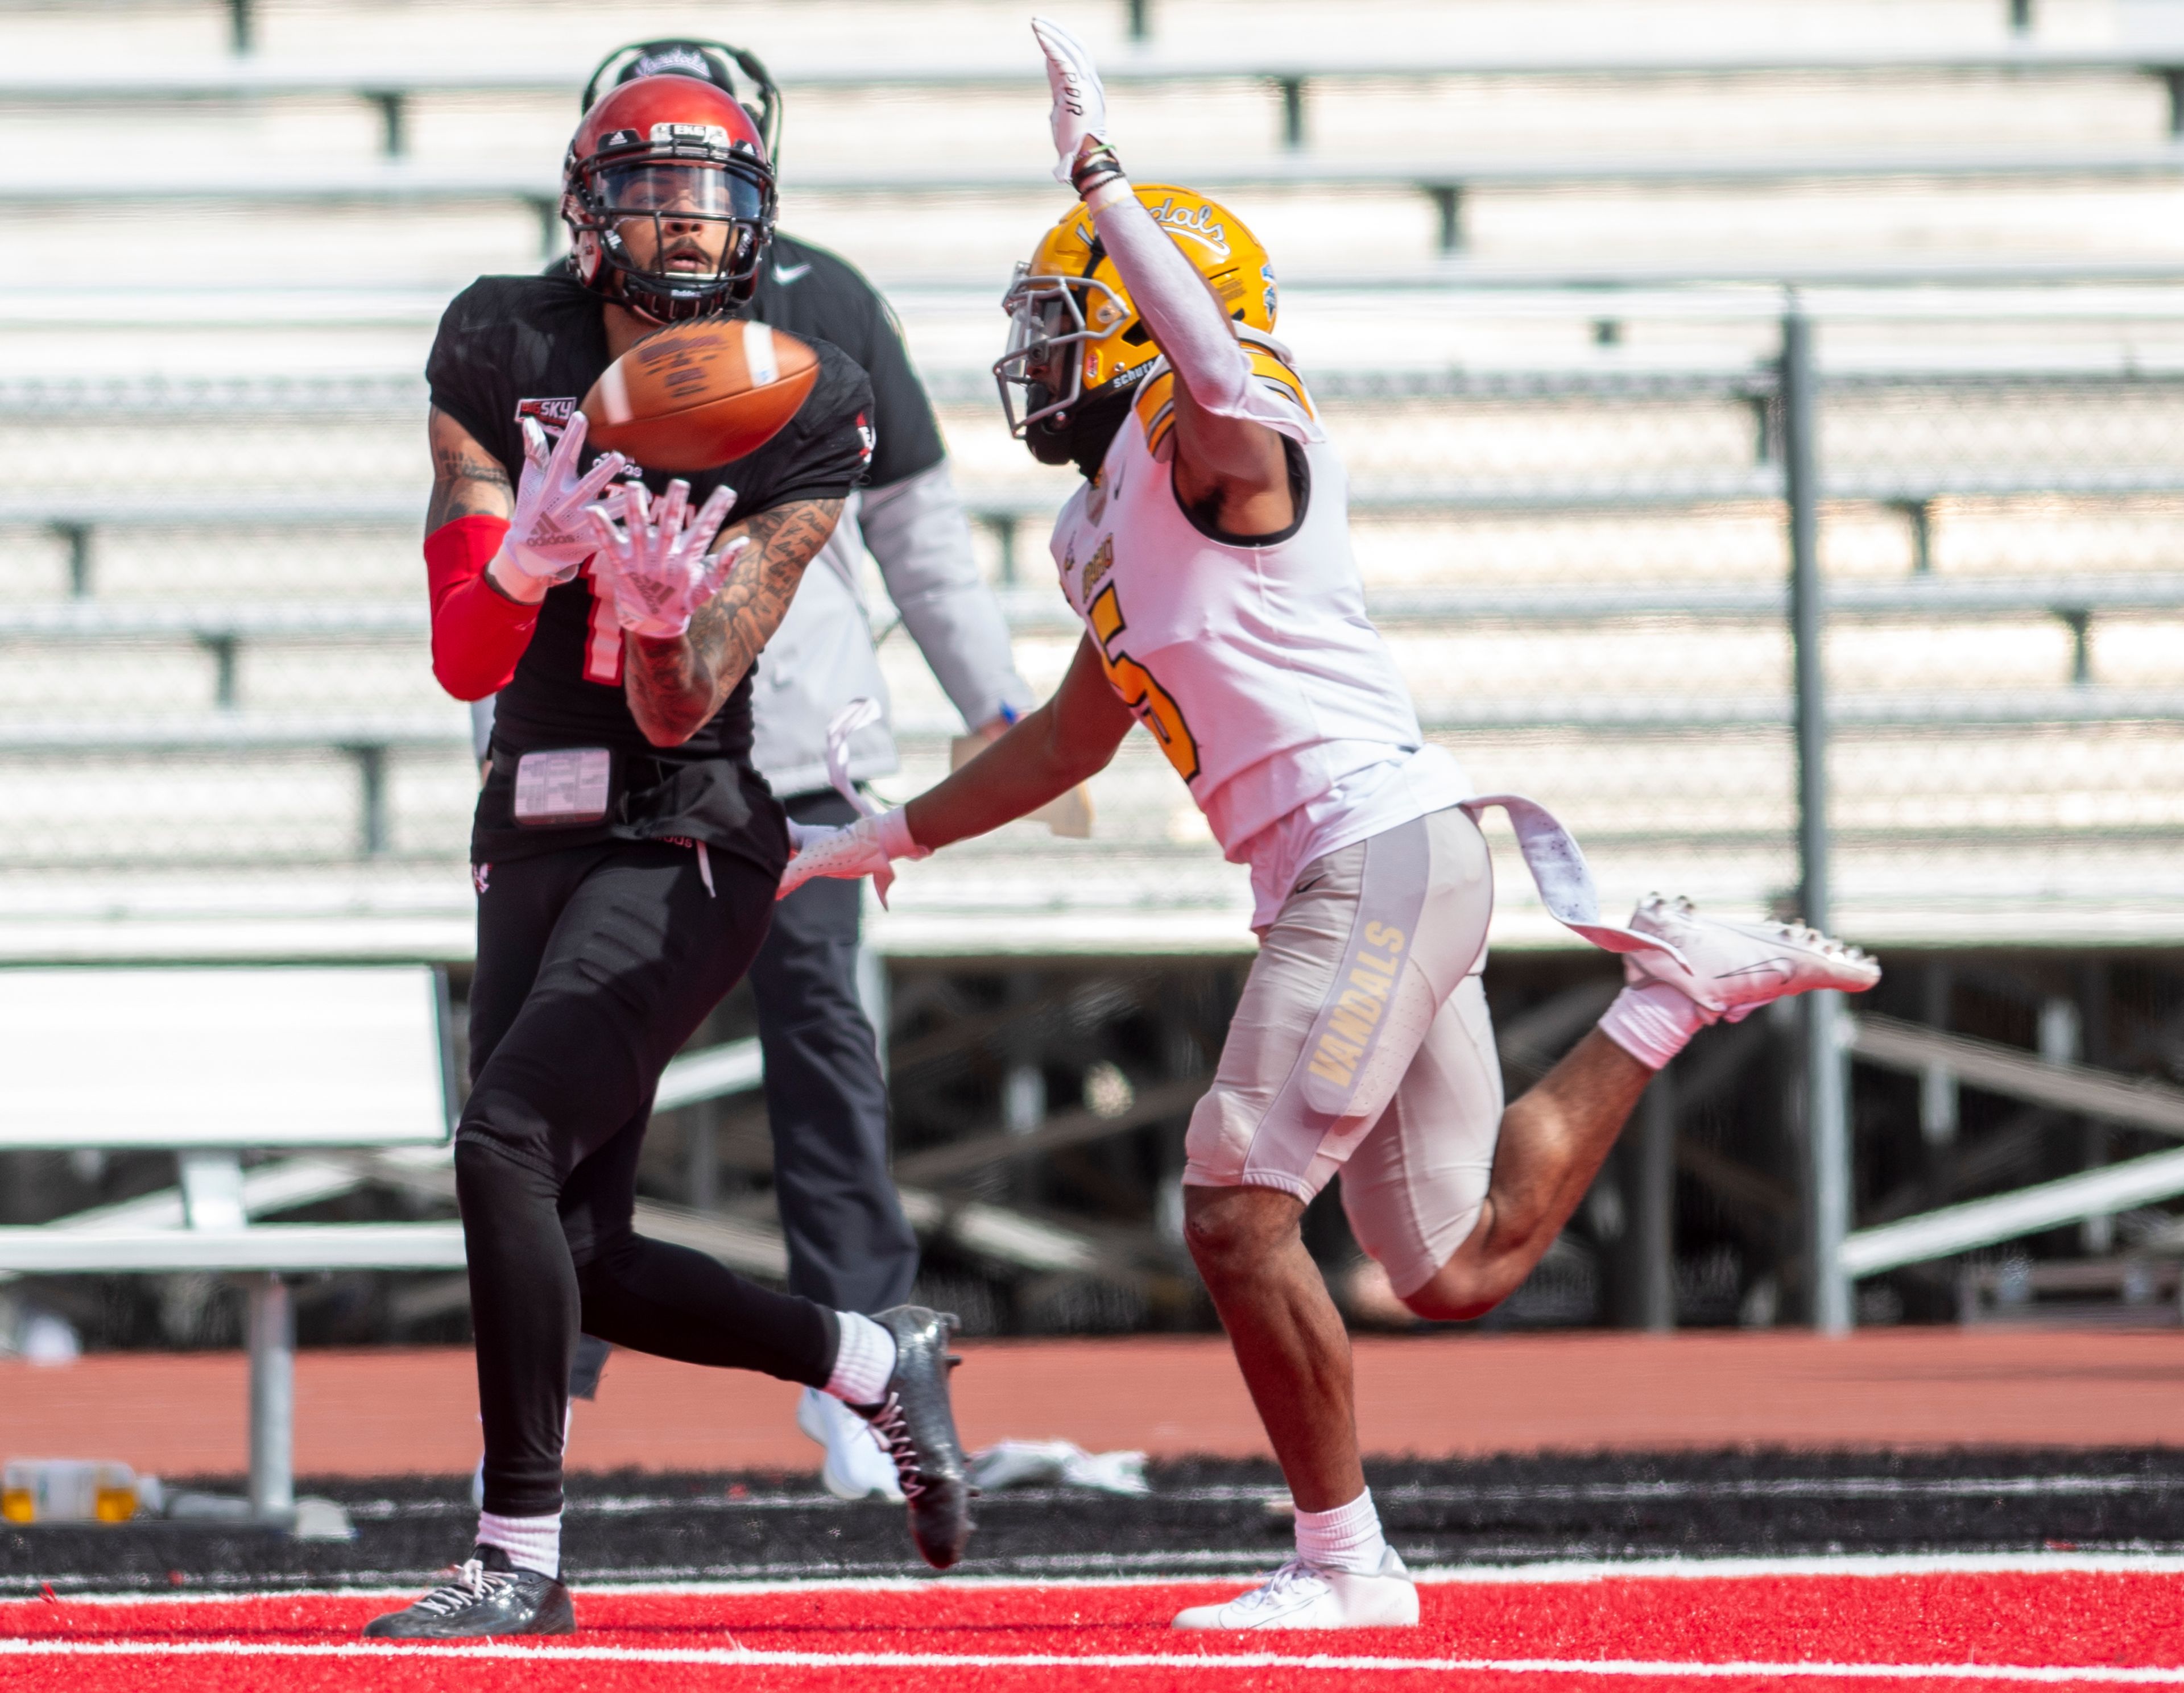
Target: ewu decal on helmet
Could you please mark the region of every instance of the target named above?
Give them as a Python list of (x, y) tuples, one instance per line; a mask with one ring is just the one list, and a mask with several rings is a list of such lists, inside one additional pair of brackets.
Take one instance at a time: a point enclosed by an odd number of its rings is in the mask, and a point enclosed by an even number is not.
[[(1160, 355), (1100, 242), (1092, 215), (1079, 205), (1048, 231), (1028, 261), (1020, 262), (1002, 304), (1011, 321), (1006, 352), (992, 366), (1012, 432), (1044, 462), (1059, 464), (1104, 453), (1106, 440), (1087, 438), (1088, 432), (1112, 436), (1121, 418), (1123, 400)], [(1250, 339), (1252, 332), (1272, 334), (1279, 301), (1269, 256), (1246, 225), (1218, 203), (1184, 187), (1145, 184), (1133, 191), (1207, 282), (1216, 299)]]
[(565, 165), (562, 215), (571, 231), (572, 273), (586, 286), (651, 320), (663, 323), (708, 315), (747, 300), (755, 287), (777, 216), (773, 169), (751, 117), (732, 95), (694, 76), (667, 74), (644, 77), (614, 88), (586, 113), (572, 138)]

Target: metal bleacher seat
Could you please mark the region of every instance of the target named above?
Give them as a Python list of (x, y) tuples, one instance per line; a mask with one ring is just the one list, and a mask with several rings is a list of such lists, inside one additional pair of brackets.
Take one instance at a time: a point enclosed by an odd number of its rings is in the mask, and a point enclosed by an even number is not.
[[(2184, 145), (2157, 143), (2143, 147), (2030, 151), (1831, 152), (1570, 155), (1516, 154), (1351, 159), (1279, 152), (1251, 162), (1222, 159), (1174, 165), (1166, 173), (1213, 195), (1253, 189), (1417, 191), (1437, 209), (1439, 251), (1452, 254), (1464, 248), (1463, 196), (1474, 190), (1557, 189), (1580, 186), (1775, 186), (1795, 183), (2117, 181), (2184, 176)], [(536, 170), (422, 165), (396, 161), (315, 164), (291, 170), (138, 172), (125, 177), (21, 175), (0, 182), (0, 208), (15, 212), (136, 204), (430, 207), (511, 202), (529, 207), (538, 218), (542, 251), (549, 257), (561, 250), (560, 184)], [(1029, 160), (972, 170), (917, 164), (800, 166), (794, 180), (800, 196), (1052, 196), (1051, 177)]]
[[(1139, 45), (1103, 59), (1103, 80), (1117, 87), (1240, 83), (1271, 89), (1280, 100), (1284, 143), (1293, 149), (1306, 145), (1309, 94), (1314, 82), (1416, 83), (1459, 77), (1504, 82), (1540, 79), (1637, 81), (1673, 79), (1892, 75), (2156, 78), (2168, 89), (2171, 133), (2184, 132), (2184, 54), (2170, 47), (2016, 42), (1951, 47), (1914, 44), (1882, 49), (1799, 45), (1708, 52), (1424, 52), (1405, 58), (1345, 52), (1336, 44), (1309, 55), (1262, 50), (1226, 54), (1168, 54)], [(419, 100), (466, 96), (573, 97), (581, 85), (565, 66), (481, 62), (353, 66), (270, 61), (240, 53), (226, 62), (136, 68), (31, 67), (0, 75), (0, 104), (64, 105), (354, 97), (378, 111), (383, 153), (402, 156), (410, 144), (412, 109)], [(889, 59), (778, 58), (772, 68), (791, 96), (809, 92), (884, 90), (959, 94), (1037, 87), (1036, 71), (1022, 62), (920, 62), (905, 54)]]
[[(1887, 205), (1903, 179), (2020, 181), (2041, 214), (2066, 214), (2083, 179), (2184, 172), (2142, 77), (2173, 75), (2160, 51), (2004, 39), (1989, 18), (1904, 31), (1902, 47), (1819, 29), (1774, 30), (1776, 47), (1533, 34), (1535, 49), (1447, 31), (1408, 52), (1325, 31), (1300, 7), (1244, 45), (1217, 46), (1186, 3), (1159, 7), (1163, 45), (1095, 42), (1111, 84), (1176, 92), (1125, 99), (1146, 148), (1273, 221), (1302, 352), (1350, 457), (1368, 596), (1436, 729), (1492, 729), (1576, 760), (1595, 742), (1679, 735), (1690, 788), (1730, 783), (1721, 727), (1779, 732), (1788, 710), (1769, 665), (1784, 599), (1762, 542), (1784, 498), (1768, 339), (1782, 289), (1963, 287), (1956, 298), (2105, 282), (2175, 284), (2184, 270), (2102, 213), (2113, 240), (1953, 241), (1946, 227), (1864, 237), (1747, 230), (1746, 183), (1864, 182)], [(171, 875), (210, 878), (339, 858), (350, 819), (349, 757), (363, 794), (348, 888), (436, 875), (461, 900), (460, 822), (471, 782), (460, 713), (432, 698), (413, 560), (423, 490), (421, 353), (446, 296), (473, 270), (528, 265), (531, 203), (554, 237), (553, 165), (582, 65), (455, 52), (426, 58), (393, 32), (345, 57), (281, 58), (326, 37), (295, 32), (254, 53), (159, 63), (36, 61), (0, 70), (0, 110), (129, 114), (176, 144), (136, 178), (74, 172), (30, 222), (120, 196), (155, 231), (231, 209), (241, 238), (291, 237), (243, 276), (176, 274), (171, 288), (0, 292), (21, 326), (175, 336), (170, 370), (86, 399), (96, 376), (0, 383), (0, 413), (67, 463), (64, 477), (0, 498), (0, 529), (26, 587), (0, 614), (0, 643), (25, 666), (0, 751), (60, 821), (20, 853), (62, 910), (87, 909), (95, 870), (67, 860), (114, 791), (166, 754), (153, 777), (210, 817), (218, 784), (308, 769), (311, 787), (239, 821), (231, 844), (201, 823)], [(1858, 674), (1832, 709), (1849, 726), (2132, 723), (2176, 704), (2131, 645), (2177, 610), (2178, 586), (2153, 543), (2067, 551), (1997, 543), (2012, 499), (2050, 496), (2048, 523), (2096, 527), (2132, 499), (2150, 510), (2184, 493), (2165, 450), (2030, 452), (2014, 434), (1998, 448), (1823, 458), (1830, 529), (1909, 567), (1902, 581), (1852, 568), (1830, 580), (1829, 611), (1898, 643), (1976, 624), (1997, 635), (1924, 693), (1894, 675)], [(944, 61), (915, 28), (843, 53), (785, 8), (756, 40), (797, 104), (791, 226), (880, 264), (947, 419), (961, 487), (999, 553), (1002, 597), (1034, 670), (1074, 634), (1036, 544), (1058, 487), (996, 448), (980, 338), (1006, 262), (978, 242), (883, 240), (907, 200), (918, 224), (983, 229), (979, 194), (1052, 202), (1034, 152), (984, 144), (987, 132), (1036, 136), (1044, 86), (1020, 29)], [(1970, 381), (2008, 387), (2013, 331), (1942, 348), (1901, 329), (1824, 345), (1824, 387), (1860, 364), (1884, 385), (1959, 359)], [(1102, 850), (1213, 867), (1210, 848), (1172, 829), (1172, 795), (1123, 771), (1102, 798)], [(913, 786), (943, 760), (952, 727), (906, 638), (883, 645)], [(193, 448), (134, 483), (98, 466), (99, 431), (145, 406)], [(842, 94), (872, 88), (906, 109), (950, 109), (916, 169), (858, 142), (870, 117)], [(1089, 884), (1067, 847), (996, 841), (960, 873), (984, 890), (994, 863), (1023, 861), (1026, 907)], [(301, 472), (277, 485), (228, 473), (198, 442), (227, 441), (238, 466), (277, 435), (268, 412), (298, 419)], [(1634, 195), (1561, 192), (1594, 185), (1640, 190), (1719, 226), (1695, 243), (1652, 231), (1625, 242)], [(343, 351), (315, 342), (303, 367), (381, 371), (363, 380), (304, 376), (234, 332), (259, 326), (350, 335)], [(1553, 686), (1452, 687), (1474, 626)], [(147, 731), (153, 695), (101, 695), (76, 680), (105, 659), (97, 643), (162, 678), (166, 720)], [(1528, 202), (1509, 222), (1480, 199), (1478, 259), (1434, 253), (1429, 192), (1454, 243), (1471, 187)], [(349, 233), (431, 223), (435, 258), (341, 262)], [(1334, 202), (1369, 203), (1393, 250), (1297, 238)], [(1646, 626), (1682, 656), (1646, 673), (1593, 636)], [(1593, 827), (1692, 835), (1674, 805), (1636, 799)], [(308, 441), (312, 417), (344, 420), (371, 463), (354, 476)], [(1857, 97), (1778, 125), (1764, 102), (1832, 79)], [(1485, 121), (1474, 87), (1525, 82), (1517, 122)], [(2129, 354), (2141, 387), (2175, 361), (2161, 332)], [(443, 120), (512, 114), (481, 154)], [(1688, 107), (1676, 125), (1644, 110), (1627, 142), (1618, 113), (1660, 96)], [(2114, 613), (2117, 628), (2092, 680), (2087, 628)], [(1279, 101), (1279, 125), (1243, 121), (1254, 86)], [(1719, 655), (1730, 679), (1714, 699), (1685, 683)], [(1416, 370), (1344, 370), (1342, 359), (1417, 357)], [(251, 140), (261, 119), (299, 138), (277, 153)], [(0, 198), (46, 193), (32, 171)], [(1380, 400), (1422, 426), (1399, 437)], [(419, 219), (435, 203), (478, 215)]]
[[(332, 1270), (450, 1270), (465, 1261), (457, 1222), (253, 1224), (268, 1195), (247, 1203), (243, 1152), (434, 1147), (449, 1136), (454, 1094), (445, 981), (426, 966), (221, 968), (36, 968), (0, 970), (0, 1150), (172, 1150), (179, 1162), (179, 1191), (39, 1227), (0, 1227), (0, 1272), (25, 1274), (211, 1273), (244, 1276), (249, 1289), (249, 1514), (270, 1527), (293, 1524), (293, 1315), (283, 1275)], [(299, 1190), (284, 1195), (292, 1206), (312, 1196)]]

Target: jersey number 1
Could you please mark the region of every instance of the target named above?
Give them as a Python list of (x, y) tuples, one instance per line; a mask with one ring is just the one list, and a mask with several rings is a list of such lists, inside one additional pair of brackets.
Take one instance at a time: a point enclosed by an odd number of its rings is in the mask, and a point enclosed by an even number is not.
[(587, 625), (583, 673), (587, 681), (609, 685), (619, 685), (622, 680), (624, 647), (621, 623), (609, 588), (595, 572), (595, 560), (588, 560), (581, 572), (591, 588), (591, 601)]
[(1155, 737), (1167, 757), (1187, 783), (1199, 774), (1200, 760), (1195, 741), (1174, 699), (1156, 682), (1147, 670), (1122, 650), (1117, 642), (1126, 628), (1115, 588), (1111, 584), (1097, 595), (1089, 609), (1089, 619), (1106, 674), (1115, 691)]

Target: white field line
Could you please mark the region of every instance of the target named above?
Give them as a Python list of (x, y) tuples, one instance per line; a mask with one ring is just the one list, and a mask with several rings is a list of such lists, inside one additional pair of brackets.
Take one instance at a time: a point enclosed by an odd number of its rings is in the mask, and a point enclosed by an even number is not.
[(450, 1659), (588, 1662), (682, 1666), (915, 1668), (1041, 1668), (1213, 1671), (1272, 1668), (1344, 1674), (1373, 1671), (1418, 1671), (1616, 1677), (1631, 1679), (1821, 1679), (1900, 1681), (1942, 1680), (2045, 1685), (2184, 1685), (2184, 1668), (1947, 1663), (1791, 1662), (1432, 1657), (1259, 1652), (1060, 1654), (762, 1651), (737, 1647), (653, 1649), (598, 1646), (524, 1646), (491, 1641), (480, 1645), (199, 1642), (101, 1642), (61, 1640), (0, 1640), (0, 1657), (84, 1659), (158, 1656), (241, 1658)]
[[(1622, 1580), (1723, 1580), (1780, 1578), (1869, 1579), (2001, 1573), (2184, 1574), (2184, 1554), (2151, 1551), (2042, 1552), (2020, 1553), (1855, 1554), (1782, 1557), (1674, 1557), (1626, 1560), (1545, 1561), (1537, 1563), (1418, 1568), (1411, 1573), (1420, 1584), (1512, 1585), (1591, 1584)], [(1026, 1590), (1234, 1585), (1249, 1578), (1219, 1575), (1040, 1576), (994, 1575), (772, 1578), (743, 1580), (670, 1580), (583, 1581), (577, 1595), (717, 1596), (822, 1592), (891, 1592), (1010, 1589)], [(415, 1591), (419, 1582), (219, 1592), (63, 1593), (61, 1604), (113, 1606), (220, 1605), (337, 1598), (378, 1598)], [(41, 1602), (31, 1596), (0, 1599), (0, 1606)]]

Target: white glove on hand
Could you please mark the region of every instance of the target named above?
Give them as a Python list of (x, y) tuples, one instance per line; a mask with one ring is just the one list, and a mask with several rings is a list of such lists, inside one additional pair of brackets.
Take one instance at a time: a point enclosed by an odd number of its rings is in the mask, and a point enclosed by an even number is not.
[(615, 523), (610, 502), (591, 507), (587, 514), (600, 557), (597, 572), (609, 582), (621, 627), (642, 636), (663, 639), (678, 638), (686, 632), (694, 611), (710, 601), (749, 542), (740, 536), (713, 555), (707, 553), (736, 498), (731, 489), (718, 487), (694, 515), (688, 510), (688, 483), (680, 479), (671, 482), (665, 497), (654, 507), (641, 483), (627, 483), (622, 490), (622, 526)]
[(904, 808), (896, 807), (840, 827), (788, 824), (794, 852), (783, 872), (776, 899), (783, 898), (817, 876), (853, 880), (870, 874), (883, 907), (894, 877), (893, 861), (929, 857), (931, 849), (918, 845), (910, 835)]
[(558, 442), (549, 449), (546, 432), (535, 417), (521, 419), (525, 457), (510, 527), (495, 564), (505, 560), (508, 570), (496, 572), (496, 582), (514, 598), (535, 603), (554, 585), (568, 580), (597, 549), (597, 543), (584, 517), (584, 510), (629, 462), (620, 452), (607, 451), (582, 477), (576, 473), (588, 426), (582, 413), (572, 413)]
[(1054, 100), (1050, 120), (1058, 160), (1054, 174), (1056, 181), (1068, 186), (1080, 153), (1088, 140), (1100, 145), (1108, 141), (1103, 86), (1089, 52), (1061, 25), (1035, 16), (1031, 25), (1047, 60), (1047, 75)]

